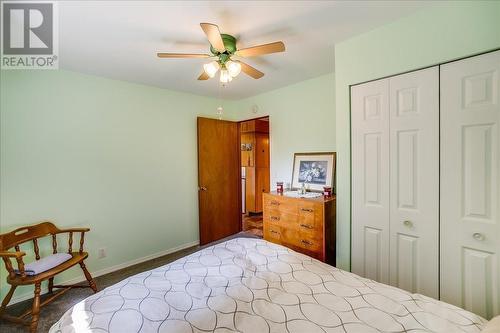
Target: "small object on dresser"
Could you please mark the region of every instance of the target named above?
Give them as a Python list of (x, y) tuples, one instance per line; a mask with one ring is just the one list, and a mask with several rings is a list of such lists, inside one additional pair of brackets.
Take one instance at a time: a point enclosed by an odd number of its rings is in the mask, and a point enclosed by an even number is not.
[(323, 189), (323, 194), (325, 198), (330, 198), (332, 195), (332, 188), (329, 186), (324, 186)]
[(283, 192), (283, 182), (278, 182), (276, 183), (277, 189), (277, 193), (282, 194)]
[(303, 183), (302, 182), (301, 187), (302, 188), (298, 189), (297, 193), (298, 191), (298, 194), (306, 194), (307, 190), (306, 189), (305, 183)]

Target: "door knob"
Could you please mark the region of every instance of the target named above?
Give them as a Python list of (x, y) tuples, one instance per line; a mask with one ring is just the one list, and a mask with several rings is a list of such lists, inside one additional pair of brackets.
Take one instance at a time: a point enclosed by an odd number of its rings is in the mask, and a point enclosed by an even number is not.
[(403, 223), (406, 227), (410, 227), (409, 228), (413, 226), (413, 223), (411, 221), (407, 220), (403, 221)]
[(486, 238), (485, 237), (483, 234), (479, 233), (475, 232), (477, 233), (473, 233), (473, 235), (472, 235), (475, 240), (482, 241)]
[(200, 189), (198, 190), (203, 191), (207, 191), (207, 188), (203, 186), (202, 186), (198, 188)]

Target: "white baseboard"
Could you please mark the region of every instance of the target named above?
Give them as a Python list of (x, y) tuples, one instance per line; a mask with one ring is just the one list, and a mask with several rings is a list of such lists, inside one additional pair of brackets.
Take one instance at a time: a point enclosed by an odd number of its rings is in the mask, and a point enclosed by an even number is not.
[[(183, 244), (174, 248), (169, 249), (156, 253), (143, 257), (135, 259), (116, 265), (106, 268), (91, 272), (91, 273), (94, 278), (110, 273), (147, 261), (182, 250), (188, 248), (199, 245), (199, 241), (195, 241)], [(14, 296), (8, 306), (33, 298), (33, 293), (28, 293), (18, 296)], [(86, 280), (82, 272), (82, 276), (68, 280), (60, 282), (58, 280), (57, 284), (66, 285), (72, 284), (76, 284), (82, 282)], [(46, 285), (41, 291), (42, 295), (48, 292)]]

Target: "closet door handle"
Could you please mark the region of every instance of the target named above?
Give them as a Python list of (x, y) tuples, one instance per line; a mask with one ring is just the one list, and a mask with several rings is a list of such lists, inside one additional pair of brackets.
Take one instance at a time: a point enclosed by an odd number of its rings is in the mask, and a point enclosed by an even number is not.
[(485, 236), (483, 234), (479, 233), (475, 232), (477, 233), (473, 233), (473, 235), (472, 235), (474, 239), (478, 241), (482, 241), (485, 240)]
[(404, 221), (403, 222), (403, 223), (405, 226), (410, 228), (413, 227), (413, 223), (411, 221), (407, 220), (406, 220)]

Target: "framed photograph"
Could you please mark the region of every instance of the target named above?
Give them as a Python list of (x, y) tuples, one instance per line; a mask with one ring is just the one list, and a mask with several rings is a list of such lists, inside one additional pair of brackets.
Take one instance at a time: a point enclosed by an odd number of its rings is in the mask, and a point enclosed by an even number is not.
[(300, 188), (302, 183), (305, 183), (307, 189), (311, 191), (317, 191), (322, 192), (324, 186), (331, 186), (333, 191), (335, 184), (335, 172), (336, 152), (319, 152), (317, 153), (294, 153), (294, 160), (292, 176), (292, 183), (291, 185), (292, 189), (296, 189)]

